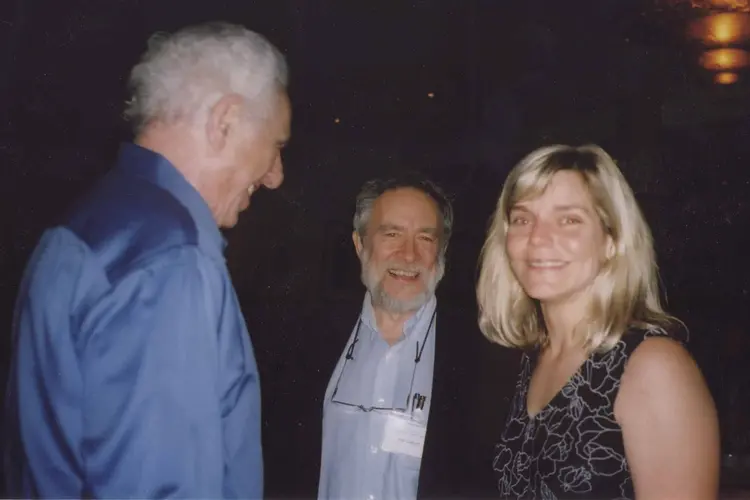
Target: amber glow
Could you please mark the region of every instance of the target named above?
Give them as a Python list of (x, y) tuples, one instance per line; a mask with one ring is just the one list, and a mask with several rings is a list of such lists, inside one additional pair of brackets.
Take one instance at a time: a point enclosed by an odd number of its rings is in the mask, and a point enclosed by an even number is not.
[(689, 26), (688, 30), (689, 34), (692, 38), (701, 40), (704, 44), (711, 45), (722, 45), (738, 43), (745, 40), (750, 39), (750, 14), (740, 13), (720, 13), (710, 15), (693, 21)]
[(741, 11), (750, 11), (750, 0), (708, 0), (698, 3), (708, 3), (710, 7), (718, 9), (734, 10)]
[(750, 12), (750, 0), (661, 0), (661, 3), (671, 7), (673, 7), (686, 4), (693, 8), (707, 10), (722, 10), (729, 11)]
[(750, 59), (747, 52), (743, 50), (737, 49), (722, 48), (704, 52), (700, 59), (701, 66), (708, 70), (721, 71), (735, 70), (746, 66), (750, 63)]
[(714, 75), (714, 80), (716, 83), (725, 85), (732, 84), (738, 81), (738, 76), (736, 73), (728, 72), (721, 72)]

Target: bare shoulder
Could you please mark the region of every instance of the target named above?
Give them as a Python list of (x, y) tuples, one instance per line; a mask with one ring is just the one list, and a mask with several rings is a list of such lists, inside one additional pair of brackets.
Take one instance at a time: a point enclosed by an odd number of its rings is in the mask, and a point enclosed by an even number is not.
[(659, 336), (646, 338), (630, 355), (623, 378), (638, 379), (657, 375), (661, 377), (672, 377), (698, 370), (696, 363), (686, 348), (680, 343), (668, 337)]
[(673, 407), (675, 400), (683, 397), (685, 392), (692, 392), (696, 390), (702, 393), (705, 385), (702, 375), (694, 359), (683, 345), (668, 337), (648, 337), (633, 352), (629, 358), (623, 374), (618, 402), (619, 410), (625, 410), (622, 403), (629, 401), (643, 403), (646, 398), (655, 406)]
[(684, 499), (715, 498), (718, 481), (718, 430), (715, 406), (699, 368), (687, 349), (678, 342), (666, 337), (649, 337), (641, 342), (631, 354), (622, 377), (620, 389), (615, 402), (615, 416), (622, 429), (626, 454), (630, 465), (637, 498), (680, 498)]

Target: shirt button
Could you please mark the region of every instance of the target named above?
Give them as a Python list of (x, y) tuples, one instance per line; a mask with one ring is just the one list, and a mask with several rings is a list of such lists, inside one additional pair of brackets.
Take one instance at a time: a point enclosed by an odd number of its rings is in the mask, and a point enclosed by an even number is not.
[(370, 449), (371, 453), (376, 454), (378, 451), (378, 447), (376, 446), (371, 446)]

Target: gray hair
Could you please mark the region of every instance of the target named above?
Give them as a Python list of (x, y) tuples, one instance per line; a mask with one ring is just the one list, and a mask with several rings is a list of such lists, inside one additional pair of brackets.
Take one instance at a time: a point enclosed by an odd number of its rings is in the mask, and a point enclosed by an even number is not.
[(148, 48), (130, 74), (129, 85), (132, 93), (125, 110), (125, 117), (132, 122), (136, 133), (155, 120), (170, 123), (181, 120), (193, 120), (206, 111), (223, 96), (230, 94), (241, 95), (247, 102), (249, 115), (256, 120), (265, 119), (274, 109), (278, 89), (287, 87), (288, 71), (284, 57), (266, 38), (241, 26), (225, 23), (208, 23), (184, 28), (172, 34), (156, 33), (149, 41)]
[(356, 206), (353, 221), (354, 229), (364, 241), (375, 201), (386, 192), (404, 188), (415, 189), (424, 193), (436, 203), (441, 221), (439, 253), (440, 261), (444, 260), (452, 232), (453, 224), (453, 211), (451, 203), (440, 187), (428, 180), (415, 175), (407, 175), (402, 177), (385, 180), (377, 179), (366, 182), (362, 187), (356, 199)]

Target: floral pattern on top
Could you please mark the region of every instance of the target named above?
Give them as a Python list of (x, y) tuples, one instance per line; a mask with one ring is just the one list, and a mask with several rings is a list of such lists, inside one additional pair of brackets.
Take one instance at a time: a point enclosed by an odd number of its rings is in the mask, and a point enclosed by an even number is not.
[(673, 336), (661, 328), (629, 330), (609, 353), (593, 353), (547, 405), (535, 417), (529, 417), (527, 410), (527, 395), (531, 377), (539, 354), (538, 350), (522, 355), (520, 372), (505, 429), (495, 449), (494, 469), (501, 498), (515, 498), (548, 500), (569, 499), (632, 499), (634, 495), (630, 472), (624, 449), (621, 429), (614, 416), (614, 406), (627, 360), (638, 345), (646, 338), (653, 336)]

